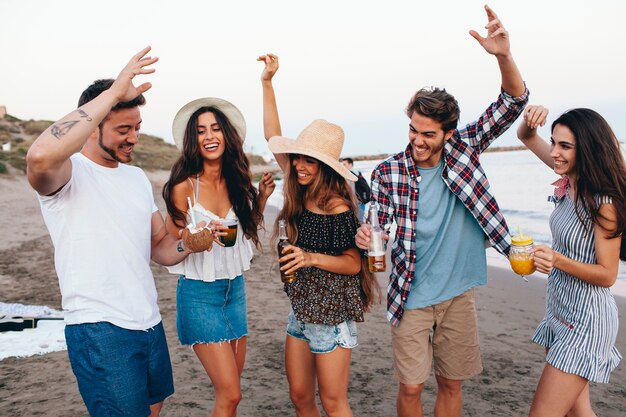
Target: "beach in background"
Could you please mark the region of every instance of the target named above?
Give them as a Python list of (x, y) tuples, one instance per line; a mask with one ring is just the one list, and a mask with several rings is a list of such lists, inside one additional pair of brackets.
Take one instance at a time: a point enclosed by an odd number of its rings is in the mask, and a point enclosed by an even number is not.
[[(554, 193), (554, 186), (550, 185), (559, 178), (552, 170), (539, 161), (537, 157), (529, 151), (525, 150), (518, 151), (496, 152), (483, 153), (480, 160), (489, 180), (491, 187), (491, 191), (496, 198), (512, 234), (516, 234), (519, 226), (523, 233), (532, 236), (537, 244), (550, 244), (552, 239), (549, 224), (549, 218), (555, 206), (546, 199)], [(618, 281), (612, 290), (615, 295), (626, 296), (626, 263), (620, 262)], [(380, 160), (355, 161), (354, 168), (360, 170), (365, 177), (369, 179), (373, 170)], [(487, 252), (489, 265), (508, 268), (508, 260), (494, 250), (490, 248)], [(546, 275), (535, 274), (539, 277)]]
[[(464, 384), (464, 416), (523, 416), (527, 414), (544, 361), (544, 349), (529, 341), (544, 312), (546, 280), (541, 275), (532, 275), (527, 283), (516, 276), (496, 257), (489, 261), (489, 284), (477, 289), (477, 305), (484, 372)], [(266, 231), (261, 233), (263, 250), (256, 250), (251, 269), (246, 274), (250, 335), (247, 360), (242, 379), (243, 398), (239, 410), (241, 417), (273, 417), (295, 414), (290, 403), (283, 359), (286, 321), (289, 303), (280, 283), (275, 253), (268, 239), (281, 198), (278, 191), (266, 211)], [(53, 263), (53, 248), (40, 214), (36, 197), (23, 176), (0, 180), (0, 225), (5, 237), (0, 243), (0, 302), (44, 306), (60, 310), (60, 295)], [(87, 416), (65, 350), (22, 357), (8, 357), (0, 361), (0, 416)], [(390, 333), (383, 304), (379, 304), (366, 314), (365, 322), (358, 325), (359, 345), (353, 352), (349, 398), (356, 417), (394, 416), (397, 385), (392, 368)], [(161, 266), (152, 264), (159, 295), (159, 302), (172, 360), (176, 392), (165, 404), (162, 417), (206, 416), (214, 398), (209, 380), (192, 350), (179, 345), (176, 333), (175, 291), (177, 278)], [(494, 190), (507, 216), (507, 210), (527, 211), (542, 216), (552, 209), (544, 198), (553, 191), (549, 183), (555, 179), (548, 169), (546, 180), (529, 180), (532, 168), (521, 171), (504, 160), (522, 161), (524, 154), (510, 153), (484, 154), (483, 161)], [(591, 384), (592, 401), (598, 417), (623, 417), (626, 409), (626, 371), (624, 361), (614, 373), (609, 385)], [(626, 298), (617, 296), (620, 313), (620, 329), (616, 346), (626, 354)], [(524, 230), (540, 239), (542, 219), (522, 215), (519, 221)], [(435, 395), (435, 381), (433, 376), (427, 381), (423, 398), (426, 415), (432, 415)], [(154, 183), (157, 205), (164, 211), (160, 190), (169, 173), (161, 171), (148, 174)], [(533, 190), (545, 187), (536, 198), (521, 196), (510, 205), (506, 202), (526, 186)], [(492, 165), (492, 159), (516, 180), (500, 192), (502, 176)], [(0, 333), (0, 352), (15, 348), (20, 333), (13, 333), (11, 342)], [(388, 275), (381, 273), (377, 277), (385, 290)], [(29, 339), (37, 330), (25, 330), (21, 335)], [(365, 172), (367, 167), (358, 162), (356, 167)], [(38, 343), (47, 344), (42, 335)]]

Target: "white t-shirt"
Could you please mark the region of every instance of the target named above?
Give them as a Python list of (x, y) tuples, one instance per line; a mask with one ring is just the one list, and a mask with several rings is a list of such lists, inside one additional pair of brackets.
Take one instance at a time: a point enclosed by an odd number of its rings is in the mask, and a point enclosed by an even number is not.
[(161, 320), (157, 302), (157, 294), (153, 276), (150, 267), (151, 243), (151, 218), (157, 208), (154, 202), (151, 185), (144, 172), (139, 168), (121, 164), (116, 168), (108, 168), (97, 164), (78, 152), (71, 157), (72, 173), (71, 180), (54, 196), (39, 196), (43, 217), (55, 247), (55, 264), (62, 296), (62, 307), (66, 310), (65, 321), (69, 324), (108, 322), (120, 327), (133, 330), (143, 330), (158, 324)]

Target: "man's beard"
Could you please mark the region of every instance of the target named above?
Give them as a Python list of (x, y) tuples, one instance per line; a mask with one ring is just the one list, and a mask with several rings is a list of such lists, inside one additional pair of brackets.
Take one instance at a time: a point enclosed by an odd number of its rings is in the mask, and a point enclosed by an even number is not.
[(98, 143), (102, 150), (103, 150), (114, 160), (121, 163), (126, 163), (131, 161), (133, 157), (129, 157), (128, 161), (121, 160), (117, 155), (114, 149), (111, 148), (104, 145), (103, 140), (102, 130), (100, 128), (99, 131)]

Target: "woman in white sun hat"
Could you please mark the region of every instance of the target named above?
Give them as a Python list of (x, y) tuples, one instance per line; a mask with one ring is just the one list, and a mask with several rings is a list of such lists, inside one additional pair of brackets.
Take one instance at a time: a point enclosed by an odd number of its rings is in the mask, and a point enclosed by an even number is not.
[(257, 190), (252, 183), (248, 159), (242, 149), (247, 127), (240, 111), (228, 101), (210, 97), (192, 101), (180, 109), (173, 122), (173, 137), (182, 154), (172, 168), (170, 178), (162, 190), (168, 213), (166, 223), (169, 233), (177, 237), (179, 231), (194, 220), (209, 223), (219, 237), (226, 235), (223, 222), (237, 219), (237, 238), (232, 246), (224, 247), (216, 240), (211, 251), (192, 254), (182, 262), (167, 269), (179, 275), (177, 291), (177, 319), (178, 335), (182, 345), (191, 345), (216, 389), (213, 416), (234, 416), (241, 397), (240, 380), (246, 354), (248, 332), (246, 310), (246, 297), (243, 273), (249, 269), (253, 252), (249, 241), (259, 245), (258, 228), (262, 221), (263, 208), (274, 188), (273, 177), (265, 173)]
[(272, 80), (278, 68), (278, 57), (269, 53), (257, 59), (266, 63), (261, 78), (263, 88), (265, 136), (285, 176), (283, 206), (277, 219), (285, 220), (292, 245), (287, 246), (279, 256), (284, 265), (280, 269), (288, 274), (295, 273), (297, 279), (283, 288), (292, 302), (288, 320), (285, 353), (285, 365), (290, 388), (290, 395), (298, 416), (319, 416), (320, 412), (315, 401), (315, 384), (317, 380), (322, 405), (328, 416), (352, 416), (347, 393), (351, 351), (357, 345), (356, 322), (362, 322), (364, 313), (376, 298), (378, 286), (355, 245), (354, 236), (360, 224), (357, 215), (357, 207), (347, 181), (355, 181), (357, 177), (339, 162), (344, 139), (342, 128), (324, 120), (316, 120), (303, 130), (295, 140), (282, 137)]

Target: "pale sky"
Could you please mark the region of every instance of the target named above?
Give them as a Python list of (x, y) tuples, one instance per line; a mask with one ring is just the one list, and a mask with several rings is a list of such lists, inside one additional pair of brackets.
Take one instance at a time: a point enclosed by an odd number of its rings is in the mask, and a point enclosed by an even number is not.
[[(482, 1), (411, 1), (327, 0), (309, 1), (216, 1), (109, 0), (105, 2), (32, 0), (0, 0), (0, 53), (0, 105), (6, 105), (9, 113), (19, 118), (57, 120), (75, 108), (79, 94), (96, 78), (114, 78), (134, 53), (151, 44), (153, 56), (159, 56), (155, 74), (139, 78), (154, 84), (146, 94), (148, 103), (142, 110), (144, 132), (172, 141), (171, 122), (179, 107), (198, 97), (215, 96), (229, 100), (241, 109), (249, 126), (245, 150), (261, 154), (268, 153), (262, 129), (261, 63), (255, 62), (258, 55), (271, 51), (279, 56), (281, 64), (275, 83), (284, 136), (294, 137), (314, 119), (323, 118), (343, 126), (346, 134), (343, 156), (398, 152), (407, 144), (408, 121), (403, 111), (411, 95), (421, 87), (432, 85), (444, 87), (459, 100), (462, 124), (473, 120), (499, 93), (500, 78), (495, 58), (487, 54), (467, 32), (472, 28), (485, 35), (486, 17)], [(534, 0), (522, 1), (496, 0), (489, 2), (510, 33), (513, 55), (531, 92), (531, 103), (544, 104), (551, 109), (550, 121), (570, 107), (591, 107), (605, 116), (623, 142), (626, 138), (626, 23), (626, 1)], [(517, 145), (513, 128), (496, 145)]]

